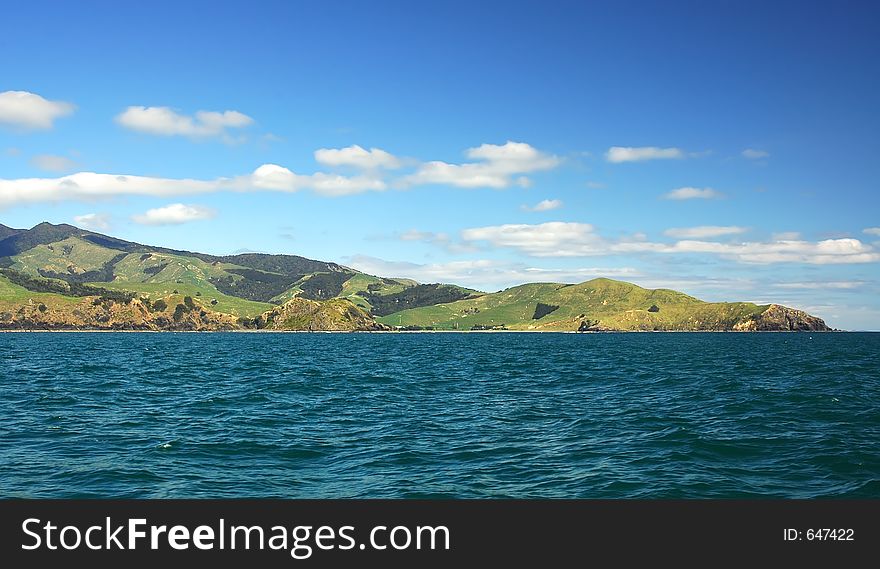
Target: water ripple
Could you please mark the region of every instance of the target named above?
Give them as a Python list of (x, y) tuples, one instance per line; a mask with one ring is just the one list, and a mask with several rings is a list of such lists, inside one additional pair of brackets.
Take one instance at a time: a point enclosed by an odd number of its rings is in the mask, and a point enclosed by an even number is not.
[(880, 497), (880, 334), (730, 334), (385, 334), (250, 334), (0, 333), (0, 411), (0, 495), (7, 497), (208, 497), (589, 498)]

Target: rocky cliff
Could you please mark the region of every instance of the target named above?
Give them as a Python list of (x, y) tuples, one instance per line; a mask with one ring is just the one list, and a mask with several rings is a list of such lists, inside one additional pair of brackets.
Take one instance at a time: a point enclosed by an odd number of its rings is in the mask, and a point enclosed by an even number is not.
[[(102, 297), (82, 297), (63, 303), (45, 303), (34, 298), (13, 306), (6, 304), (0, 307), (0, 330), (78, 330), (213, 331), (245, 329), (263, 329), (277, 331), (370, 331), (392, 330), (389, 326), (379, 323), (369, 314), (345, 299), (315, 301), (296, 297), (252, 320), (243, 320), (231, 315), (210, 310), (191, 297), (175, 295), (151, 302), (147, 299), (115, 300)], [(749, 316), (728, 326), (692, 327), (685, 329), (721, 331), (831, 331), (824, 321), (803, 311), (773, 304), (758, 315)], [(592, 320), (582, 315), (572, 322), (573, 329), (582, 332), (625, 331), (598, 320)]]
[(133, 299), (125, 302), (98, 297), (84, 297), (68, 303), (47, 303), (30, 300), (16, 307), (7, 307), (0, 312), (0, 329), (23, 330), (102, 330), (189, 331), (238, 329), (239, 325), (235, 317), (207, 310), (188, 297), (176, 302), (171, 298), (152, 305), (147, 300)]
[(372, 317), (348, 301), (339, 299), (323, 302), (296, 298), (265, 313), (253, 321), (243, 320), (227, 314), (212, 311), (190, 297), (171, 296), (151, 302), (145, 299), (121, 301), (97, 297), (86, 297), (67, 303), (46, 304), (37, 300), (30, 300), (20, 305), (0, 310), (0, 330), (133, 330), (156, 331), (216, 331), (246, 329), (263, 329), (279, 331), (362, 331), (385, 330), (390, 328), (375, 322)]
[(733, 329), (741, 331), (831, 331), (822, 319), (811, 315), (803, 311), (790, 308), (776, 304), (771, 304), (765, 311), (756, 317), (737, 324)]
[[(832, 331), (822, 319), (811, 315), (803, 311), (790, 308), (776, 304), (772, 304), (764, 311), (756, 315), (743, 316), (739, 321), (703, 322), (691, 322), (687, 328), (654, 328), (654, 331), (817, 331)], [(578, 332), (608, 332), (615, 331), (652, 330), (649, 328), (631, 329), (624, 329), (609, 325), (599, 320), (592, 320), (581, 315), (579, 319)]]
[(342, 299), (335, 299), (322, 302), (298, 298), (293, 298), (284, 304), (266, 312), (257, 319), (256, 326), (260, 329), (302, 331), (364, 331), (387, 330), (391, 328), (378, 323), (368, 314), (349, 301)]

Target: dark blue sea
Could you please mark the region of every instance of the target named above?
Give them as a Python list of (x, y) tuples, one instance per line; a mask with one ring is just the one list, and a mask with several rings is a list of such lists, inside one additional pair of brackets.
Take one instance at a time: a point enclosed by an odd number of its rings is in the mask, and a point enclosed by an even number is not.
[(858, 333), (427, 334), (139, 333), (0, 333), (0, 495), (4, 497), (60, 497), (517, 498), (595, 498), (880, 497), (880, 334)]

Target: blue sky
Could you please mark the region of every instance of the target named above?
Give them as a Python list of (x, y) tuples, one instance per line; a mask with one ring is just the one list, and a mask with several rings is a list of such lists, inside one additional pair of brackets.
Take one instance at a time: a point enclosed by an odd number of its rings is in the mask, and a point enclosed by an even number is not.
[(880, 205), (877, 192), (880, 70), (880, 8), (873, 2), (437, 2), (231, 2), (69, 3), (37, 1), (6, 6), (0, 26), (0, 224), (27, 228), (43, 220), (72, 223), (140, 242), (215, 253), (254, 250), (332, 260), (376, 274), (454, 282), (490, 291), (527, 281), (577, 281), (608, 275), (647, 286), (675, 288), (708, 300), (774, 301), (810, 310), (840, 329), (880, 329)]

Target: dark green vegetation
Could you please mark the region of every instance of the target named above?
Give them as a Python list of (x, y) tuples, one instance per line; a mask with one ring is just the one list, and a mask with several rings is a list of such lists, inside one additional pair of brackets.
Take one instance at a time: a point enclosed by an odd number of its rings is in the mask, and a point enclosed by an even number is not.
[(345, 282), (349, 280), (353, 275), (339, 272), (333, 273), (317, 273), (304, 280), (300, 285), (301, 293), (302, 297), (313, 300), (328, 300), (336, 297), (342, 292)]
[[(111, 282), (115, 277), (113, 269), (115, 265), (128, 255), (125, 253), (120, 253), (101, 265), (99, 269), (92, 270), (81, 273), (74, 272), (72, 267), (68, 267), (68, 272), (64, 274), (49, 270), (37, 269), (40, 275), (47, 278), (63, 280), (70, 283), (75, 282), (81, 283), (90, 282)], [(153, 268), (145, 268), (144, 273), (149, 274)], [(156, 270), (151, 274), (156, 274), (160, 270)], [(69, 250), (72, 250), (72, 245), (68, 245)]]
[(0, 274), (12, 283), (16, 284), (29, 291), (41, 293), (51, 293), (74, 297), (82, 297), (97, 296), (121, 302), (129, 302), (135, 297), (134, 293), (116, 290), (112, 290), (90, 285), (86, 285), (76, 281), (68, 282), (47, 278), (38, 278), (10, 269), (0, 269)]
[(546, 304), (538, 302), (536, 306), (534, 314), (532, 317), (533, 320), (538, 320), (551, 313), (558, 309), (559, 307), (558, 305), (554, 305)]
[(224, 294), (254, 301), (269, 302), (276, 296), (283, 293), (299, 280), (299, 276), (294, 276), (270, 273), (248, 268), (239, 269), (228, 268), (224, 277), (210, 277), (208, 281)]
[(436, 284), (424, 284), (408, 287), (399, 292), (390, 294), (381, 294), (381, 289), (377, 292), (368, 291), (365, 297), (373, 307), (372, 313), (379, 316), (384, 316), (408, 309), (417, 308), (458, 301), (464, 299), (478, 297), (484, 293), (452, 285)]
[(627, 283), (600, 278), (575, 285), (552, 283), (527, 284), (490, 294), (449, 284), (420, 284), (412, 280), (372, 276), (338, 264), (296, 256), (253, 253), (221, 256), (143, 245), (69, 226), (42, 223), (27, 231), (0, 226), (0, 328), (90, 328), (210, 330), (244, 328), (298, 330), (526, 330), (545, 331), (673, 330), (825, 330), (824, 322), (804, 313), (775, 305), (760, 306), (748, 303), (707, 303), (673, 290), (649, 290)]

